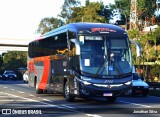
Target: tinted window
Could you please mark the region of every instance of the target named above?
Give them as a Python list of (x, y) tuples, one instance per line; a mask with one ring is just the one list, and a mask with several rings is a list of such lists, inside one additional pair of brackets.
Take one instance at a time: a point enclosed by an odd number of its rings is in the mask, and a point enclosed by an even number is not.
[(112, 36), (107, 37), (107, 47), (111, 49), (122, 49), (122, 48), (124, 49), (128, 48), (127, 39), (128, 37), (124, 35), (125, 36), (121, 36), (117, 35), (119, 36), (113, 35), (115, 36), (110, 35)]
[(136, 80), (141, 79), (137, 73), (133, 73), (133, 80)]
[(59, 54), (59, 51), (61, 55), (61, 50), (63, 53), (63, 50), (67, 48), (67, 38), (66, 33), (62, 33), (62, 34), (57, 35), (45, 38), (45, 39), (38, 40), (30, 43), (29, 46), (29, 57), (32, 58), (36, 57), (45, 56)]

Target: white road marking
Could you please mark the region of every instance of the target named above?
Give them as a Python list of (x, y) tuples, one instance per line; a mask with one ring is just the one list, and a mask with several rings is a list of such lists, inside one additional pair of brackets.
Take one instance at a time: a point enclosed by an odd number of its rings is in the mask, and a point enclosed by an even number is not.
[(20, 93), (24, 93), (26, 92), (18, 91)]
[(29, 94), (29, 96), (35, 97), (35, 95)]
[[(80, 111), (73, 110), (69, 108), (63, 107), (64, 106), (55, 105), (48, 103), (42, 102), (40, 101), (27, 98), (15, 95), (6, 93), (4, 92), (0, 92), (0, 93), (13, 97), (20, 98), (27, 101), (35, 102), (46, 105), (48, 107), (54, 107), (61, 108), (75, 112), (79, 112)], [(39, 96), (39, 98), (40, 98), (40, 97)]]
[(5, 99), (7, 100), (0, 100), (0, 102), (4, 102), (13, 101), (15, 100), (11, 100)]
[(61, 106), (66, 107), (72, 109), (76, 109), (73, 107), (65, 105), (61, 105)]
[(118, 101), (120, 102), (130, 104), (138, 106), (142, 106), (145, 107), (150, 108), (151, 106), (139, 104), (137, 103), (128, 102), (124, 101)]
[(84, 114), (90, 117), (103, 117), (95, 114), (94, 114)]
[(31, 99), (19, 96), (13, 95), (14, 94), (10, 94), (3, 92), (2, 93), (9, 96), (23, 99), (27, 101), (30, 101), (40, 103), (46, 105), (50, 107), (57, 107), (59, 106), (55, 105), (43, 102), (36, 100)]
[(42, 100), (50, 102), (54, 102), (53, 101), (46, 99), (42, 99)]
[(13, 91), (15, 91), (15, 89), (10, 89)]

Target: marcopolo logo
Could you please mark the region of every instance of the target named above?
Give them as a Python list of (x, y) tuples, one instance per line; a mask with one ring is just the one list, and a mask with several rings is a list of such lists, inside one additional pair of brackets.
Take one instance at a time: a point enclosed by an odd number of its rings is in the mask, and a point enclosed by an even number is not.
[(104, 83), (111, 83), (109, 84), (113, 83), (113, 80), (105, 80)]

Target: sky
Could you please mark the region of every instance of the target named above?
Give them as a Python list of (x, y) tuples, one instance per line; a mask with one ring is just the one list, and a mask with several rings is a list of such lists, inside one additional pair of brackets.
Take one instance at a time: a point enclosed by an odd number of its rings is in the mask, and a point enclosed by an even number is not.
[[(63, 4), (64, 0), (0, 0), (0, 38), (8, 38), (33, 39), (37, 36), (36, 33), (35, 33), (41, 20), (42, 19), (46, 17), (58, 17), (56, 16), (60, 13), (62, 4)], [(97, 1), (103, 1), (105, 5), (110, 3), (114, 3), (114, 0), (90, 0), (90, 2)], [(81, 0), (82, 5), (86, 4), (85, 3), (85, 0)]]

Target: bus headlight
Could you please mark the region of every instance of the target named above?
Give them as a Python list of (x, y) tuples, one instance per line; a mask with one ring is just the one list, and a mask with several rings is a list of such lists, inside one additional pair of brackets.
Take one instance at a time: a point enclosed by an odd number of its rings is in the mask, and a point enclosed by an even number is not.
[(133, 81), (129, 81), (123, 84), (127, 85), (130, 85), (132, 82)]
[(90, 85), (91, 83), (86, 81), (82, 81), (84, 85)]

